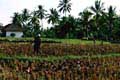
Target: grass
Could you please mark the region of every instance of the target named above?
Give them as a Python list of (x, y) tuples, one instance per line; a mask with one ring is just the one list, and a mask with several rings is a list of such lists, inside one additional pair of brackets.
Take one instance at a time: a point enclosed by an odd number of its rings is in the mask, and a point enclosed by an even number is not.
[(77, 59), (90, 58), (88, 59), (94, 58), (98, 58), (111, 57), (120, 57), (120, 54), (118, 53), (108, 53), (110, 54), (100, 55), (86, 56), (81, 56), (71, 55), (57, 56), (50, 56), (46, 57), (40, 56), (31, 56), (33, 57), (29, 56), (21, 56), (23, 55), (19, 56), (11, 56), (13, 57), (2, 55), (4, 54), (0, 54), (0, 59), (5, 59), (10, 60), (14, 59), (23, 60), (35, 61), (33, 60), (38, 61), (50, 61), (50, 62), (62, 60), (73, 59)]
[[(88, 40), (74, 39), (58, 39), (46, 38), (42, 38), (42, 41), (53, 41), (60, 42), (66, 44), (93, 44), (93, 41), (92, 40)], [(11, 41), (15, 40), (19, 41), (20, 40), (25, 40), (23, 41), (28, 40), (33, 40), (33, 38), (14, 38), (10, 37), (6, 37), (4, 38), (0, 38), (0, 40), (7, 40)], [(97, 40), (96, 39), (96, 44), (101, 44), (101, 41)], [(110, 42), (105, 42), (105, 41), (102, 43), (106, 44), (110, 44)]]
[(9, 41), (16, 40), (33, 40), (33, 38), (27, 38), (29, 37), (25, 38), (20, 38), (8, 37), (0, 37), (0, 40), (11, 40)]
[[(42, 40), (49, 40), (47, 41), (51, 40), (49, 41), (55, 41), (60, 42), (66, 44), (93, 44), (93, 41), (91, 40), (87, 40), (75, 39), (58, 39), (46, 38), (42, 38)], [(101, 44), (101, 41), (100, 40), (96, 40), (96, 44)], [(110, 42), (103, 41), (105, 42), (102, 43), (106, 44), (110, 44)]]

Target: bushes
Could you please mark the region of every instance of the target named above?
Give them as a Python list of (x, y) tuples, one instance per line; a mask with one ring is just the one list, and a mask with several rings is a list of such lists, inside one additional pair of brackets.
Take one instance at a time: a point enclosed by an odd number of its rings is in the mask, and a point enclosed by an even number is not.
[[(46, 56), (51, 55), (60, 56), (68, 54), (77, 55), (92, 55), (99, 54), (114, 53), (120, 53), (120, 45), (114, 44), (98, 45), (78, 45), (68, 44), (52, 43), (43, 43), (41, 46), (41, 50), (42, 54)], [(31, 43), (23, 43), (25, 44), (21, 43), (1, 43), (0, 46), (0, 53), (4, 53), (8, 55), (12, 55), (10, 56), (15, 55), (34, 55), (33, 51), (33, 47)]]

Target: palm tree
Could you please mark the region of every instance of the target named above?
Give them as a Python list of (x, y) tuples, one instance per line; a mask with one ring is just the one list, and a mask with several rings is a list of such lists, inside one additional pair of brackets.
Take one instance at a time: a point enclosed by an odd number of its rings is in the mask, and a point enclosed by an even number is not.
[(33, 13), (33, 14), (30, 19), (29, 24), (31, 26), (33, 35), (34, 37), (38, 35), (39, 33), (40, 35), (40, 24), (38, 16), (37, 17), (36, 13)]
[(27, 25), (28, 20), (29, 22), (30, 15), (27, 9), (24, 9), (21, 14), (17, 13), (14, 13), (14, 16), (12, 18), (14, 19), (11, 21), (15, 24), (18, 24), (22, 26), (22, 27), (26, 27)]
[(109, 40), (113, 39), (112, 38), (112, 34), (114, 23), (115, 18), (116, 14), (115, 11), (115, 7), (114, 9), (111, 5), (108, 9), (108, 12), (106, 17), (107, 19), (107, 23), (109, 27), (109, 31), (110, 33), (108, 37), (109, 37)]
[[(28, 35), (30, 32), (30, 26), (28, 25), (31, 15), (29, 12), (29, 10), (25, 8), (25, 10), (24, 8), (21, 14), (21, 26), (24, 28), (23, 31), (24, 36), (28, 36)], [(30, 35), (29, 34), (29, 36), (30, 36)]]
[(95, 36), (99, 35), (98, 34), (97, 32), (99, 31), (100, 25), (99, 27), (99, 22), (100, 16), (104, 13), (104, 9), (105, 10), (103, 5), (105, 4), (101, 3), (101, 1), (97, 0), (95, 1), (95, 5), (89, 8), (92, 10), (92, 11), (94, 15), (93, 17), (94, 21), (93, 19), (94, 23), (94, 25), (96, 29), (93, 34), (94, 38), (94, 45), (95, 43)]
[(54, 25), (58, 23), (59, 21), (59, 15), (57, 11), (57, 10), (52, 8), (51, 10), (50, 8), (50, 15), (49, 13), (47, 17), (48, 19), (48, 23), (52, 23)]
[(60, 12), (63, 12), (64, 15), (64, 12), (66, 17), (66, 13), (69, 12), (70, 14), (71, 8), (72, 3), (69, 2), (72, 0), (60, 0), (60, 2), (58, 6)]
[(23, 20), (27, 20), (30, 16), (28, 9), (25, 8), (22, 12), (22, 14)]
[(22, 20), (21, 22), (23, 27), (27, 27), (27, 25), (31, 16), (28, 10), (29, 9), (24, 9), (21, 14)]
[(16, 12), (15, 12), (13, 17), (12, 18), (12, 23), (16, 25), (20, 25), (21, 27), (21, 21), (22, 17), (21, 19), (21, 14), (20, 14)]
[(23, 26), (27, 26), (26, 25), (30, 17), (30, 13), (29, 13), (28, 9), (25, 9), (23, 10), (21, 15), (22, 15)]
[(41, 21), (40, 22), (42, 27), (43, 27), (43, 23), (42, 20), (45, 18), (46, 14), (45, 12), (47, 12), (45, 9), (44, 10), (42, 5), (40, 5), (39, 4), (38, 9), (35, 13), (37, 16), (37, 18), (38, 16)]
[(57, 29), (59, 33), (61, 38), (66, 38), (64, 37), (70, 38), (75, 37), (72, 35), (74, 35), (76, 27), (76, 20), (73, 16), (69, 15), (68, 17), (62, 17), (60, 21), (59, 22), (59, 26), (58, 24)]
[(80, 21), (81, 25), (82, 23), (83, 28), (85, 31), (86, 38), (88, 39), (88, 33), (90, 26), (91, 19), (90, 19), (92, 15), (91, 11), (90, 13), (86, 8), (82, 13), (79, 13), (80, 18), (81, 16)]
[(29, 11), (26, 9), (25, 9), (21, 12), (23, 13), (16, 13), (18, 12), (14, 13), (14, 16), (12, 18), (12, 23), (20, 26), (23, 28), (23, 32), (24, 36), (28, 36), (26, 35), (28, 31), (29, 33), (30, 28), (29, 30), (29, 25), (28, 25), (30, 17), (31, 17)]
[(98, 37), (101, 41), (101, 44), (103, 44), (103, 40), (107, 40), (107, 36), (109, 33), (107, 26), (107, 22), (106, 13), (104, 13), (101, 17), (100, 15), (99, 22), (100, 25), (98, 33)]

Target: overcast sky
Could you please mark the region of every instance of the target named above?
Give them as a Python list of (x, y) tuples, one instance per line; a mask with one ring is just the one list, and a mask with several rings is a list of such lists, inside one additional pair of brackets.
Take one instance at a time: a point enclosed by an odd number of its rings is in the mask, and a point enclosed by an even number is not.
[[(22, 11), (25, 7), (26, 8), (30, 10), (33, 10), (37, 8), (38, 5), (43, 5), (46, 10), (49, 10), (51, 8), (56, 8), (58, 6), (59, 2), (59, 0), (0, 0), (0, 23), (4, 23), (2, 24), (5, 25), (11, 22), (11, 17), (12, 17), (14, 12), (21, 12), (21, 9)], [(79, 12), (83, 11), (84, 9), (93, 5), (94, 5), (95, 0), (71, 0), (72, 4), (72, 9), (71, 14), (76, 17), (77, 17)], [(110, 5), (114, 5), (112, 6), (116, 7), (117, 11), (120, 11), (120, 0), (102, 0), (100, 1), (104, 2), (105, 9), (106, 7), (107, 9)], [(46, 24), (45, 26), (47, 26)]]

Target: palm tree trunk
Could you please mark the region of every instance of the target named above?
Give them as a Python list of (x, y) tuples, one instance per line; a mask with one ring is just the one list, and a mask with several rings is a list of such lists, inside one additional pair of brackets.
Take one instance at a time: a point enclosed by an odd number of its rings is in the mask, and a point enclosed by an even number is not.
[(41, 26), (43, 29), (43, 20), (41, 18)]
[(88, 41), (88, 26), (86, 26), (86, 37)]
[(112, 21), (109, 26), (110, 27), (109, 31), (110, 31), (109, 37), (109, 41), (112, 41)]
[(65, 18), (67, 16), (65, 11)]

